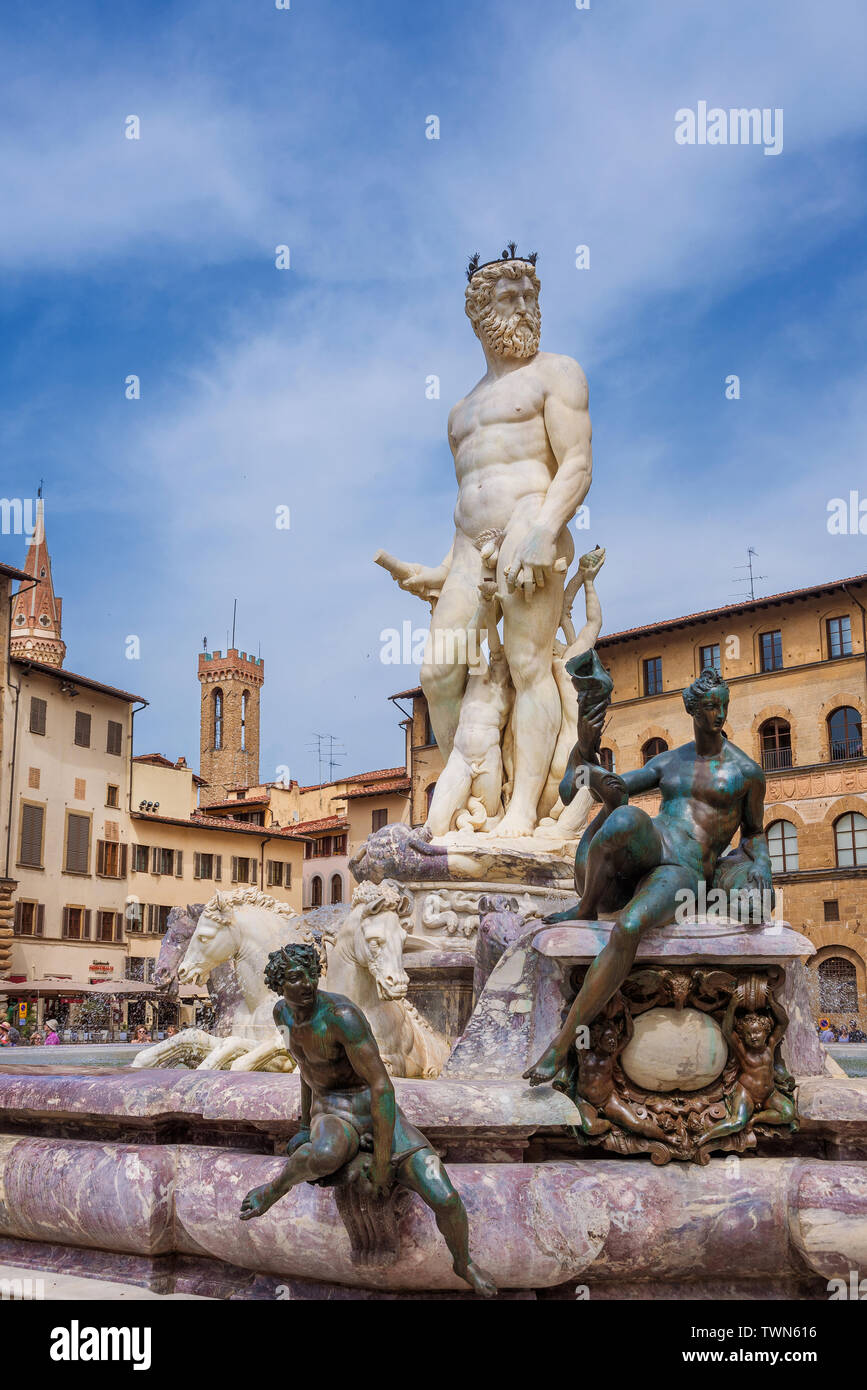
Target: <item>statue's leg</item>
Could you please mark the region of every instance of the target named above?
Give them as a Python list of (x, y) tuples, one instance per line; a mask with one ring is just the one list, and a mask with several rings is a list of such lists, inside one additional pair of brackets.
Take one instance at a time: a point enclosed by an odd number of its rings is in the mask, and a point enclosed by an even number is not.
[(432, 1211), (439, 1229), (451, 1254), (455, 1273), (469, 1284), (476, 1293), (486, 1297), (494, 1296), (497, 1290), (491, 1276), (474, 1264), (470, 1257), (467, 1213), (461, 1198), (455, 1190), (441, 1161), (432, 1149), (423, 1149), (415, 1152), (400, 1165), (397, 1174), (398, 1182), (417, 1193)]
[(472, 793), (481, 800), (487, 811), (489, 818), (496, 816), (500, 807), (503, 777), (503, 767), (501, 750), (498, 741), (495, 746), (488, 749), (482, 760), (480, 770), (473, 779)]
[(728, 1104), (728, 1117), (716, 1123), (697, 1140), (696, 1148), (702, 1148), (717, 1140), (740, 1131), (745, 1127), (754, 1112), (754, 1103), (751, 1097), (739, 1083), (730, 1097)]
[(359, 1135), (352, 1125), (334, 1115), (319, 1115), (311, 1123), (310, 1140), (294, 1150), (278, 1177), (270, 1183), (254, 1189), (243, 1199), (240, 1219), (245, 1220), (261, 1215), (293, 1187), (305, 1181), (313, 1181), (336, 1172), (354, 1157), (359, 1147)]
[(662, 845), (652, 818), (640, 808), (628, 805), (614, 809), (599, 826), (597, 817), (583, 835), (576, 854), (576, 885), (583, 885), (581, 900), (558, 913), (545, 917), (546, 923), (580, 920), (597, 920), (600, 912), (610, 911), (622, 905), (642, 878), (658, 865), (662, 852)]
[(756, 1112), (753, 1116), (754, 1123), (761, 1122), (774, 1125), (788, 1125), (793, 1130), (798, 1129), (798, 1124), (795, 1106), (792, 1099), (775, 1090), (765, 1102), (763, 1110)]
[(426, 824), (431, 833), (436, 836), (443, 835), (449, 831), (454, 815), (466, 806), (472, 782), (472, 774), (470, 766), (465, 756), (457, 747), (453, 747), (447, 763), (436, 784), (429, 811)]
[[(552, 1080), (565, 1064), (569, 1048), (574, 1041), (579, 1027), (589, 1025), (621, 985), (631, 969), (640, 937), (644, 931), (673, 921), (679, 891), (687, 887), (695, 888), (695, 872), (679, 865), (663, 865), (655, 868), (642, 879), (630, 901), (615, 915), (609, 940), (591, 964), (563, 1027), (536, 1064), (523, 1074), (533, 1085)], [(611, 815), (610, 820), (627, 810), (634, 811), (638, 808), (622, 808)]]
[(643, 1118), (635, 1114), (627, 1103), (616, 1095), (612, 1095), (604, 1107), (604, 1113), (608, 1119), (635, 1133), (647, 1138), (664, 1142), (667, 1137), (656, 1119), (649, 1114)]
[(478, 585), (481, 572), (481, 562), (478, 552), (468, 543), (470, 553), (457, 553), (432, 615), (430, 634), (421, 671), (421, 685), (427, 700), (432, 728), (443, 758), (448, 760), (453, 747), (467, 674), (467, 628), (478, 606)]
[(517, 528), (514, 537), (509, 536), (501, 549), (498, 567), (498, 591), (502, 594), (503, 644), (516, 694), (512, 718), (514, 738), (514, 776), (508, 809), (497, 830), (497, 835), (518, 836), (531, 834), (536, 825), (538, 805), (547, 780), (559, 733), (562, 713), (559, 693), (553, 671), (553, 642), (562, 612), (563, 576), (550, 570), (544, 588), (538, 588), (526, 599), (521, 589), (508, 592), (504, 572), (511, 562), (517, 542), (523, 539), (524, 531)]

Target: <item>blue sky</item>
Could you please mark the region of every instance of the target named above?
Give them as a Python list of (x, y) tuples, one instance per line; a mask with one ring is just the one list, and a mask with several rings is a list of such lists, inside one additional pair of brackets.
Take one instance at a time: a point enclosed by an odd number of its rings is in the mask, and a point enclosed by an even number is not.
[[(867, 344), (867, 105), (863, 77), (867, 14), (859, 0), (704, 3), (595, 0), (582, 12), (569, 0), (407, 6), (385, 0), (293, 0), (287, 12), (266, 1), (113, 4), (7, 9), (2, 23), (0, 297), (0, 438), (4, 496), (32, 497), (41, 477), (70, 668), (141, 693), (152, 703), (137, 721), (138, 749), (198, 760), (197, 655), (203, 636), (220, 649), (238, 597), (238, 645), (264, 656), (262, 777), (287, 764), (303, 782), (318, 777), (310, 734), (333, 733), (345, 745), (345, 770), (390, 765), (402, 758), (402, 738), (388, 694), (416, 683), (414, 668), (382, 665), (380, 633), (428, 611), (370, 563), (376, 548), (432, 564), (448, 549), (455, 483), (445, 430), (449, 407), (481, 376), (484, 360), (462, 309), (467, 255), (496, 256), (509, 238), (539, 253), (544, 348), (577, 356), (590, 380), (595, 469), (586, 542), (609, 550), (599, 587), (608, 631), (734, 600), (748, 544), (757, 548), (764, 593), (867, 571), (864, 537), (827, 534), (827, 500), (867, 486), (864, 451)], [(674, 112), (699, 103), (783, 109), (784, 151), (774, 158), (755, 146), (678, 146)], [(23, 539), (1, 536), (0, 557), (20, 564)], [(141, 377), (141, 400), (124, 399), (124, 378)], [(291, 269), (274, 268), (277, 245), (290, 245)], [(725, 377), (740, 376), (741, 399), (725, 399)], [(577, 244), (590, 245), (590, 269), (575, 269)], [(291, 529), (275, 529), (277, 506), (291, 507)], [(141, 637), (140, 660), (125, 658), (127, 635)], [(425, 378), (440, 376), (441, 399), (426, 399)], [(140, 117), (141, 139), (124, 138), (124, 120)], [(428, 115), (440, 117), (440, 140), (424, 138)]]

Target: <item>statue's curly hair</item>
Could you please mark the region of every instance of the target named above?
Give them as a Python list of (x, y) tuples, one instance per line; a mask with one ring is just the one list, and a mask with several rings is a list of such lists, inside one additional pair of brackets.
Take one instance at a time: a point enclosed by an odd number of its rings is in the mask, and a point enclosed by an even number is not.
[(269, 989), (278, 994), (282, 993), (287, 970), (291, 967), (300, 965), (307, 969), (314, 969), (317, 979), (321, 973), (321, 963), (319, 955), (313, 945), (290, 943), (275, 951), (271, 952), (264, 970), (264, 980)]
[(727, 693), (729, 688), (726, 682), (715, 668), (708, 667), (703, 669), (699, 677), (689, 686), (682, 691), (683, 701), (688, 713), (693, 713), (702, 695), (708, 694), (715, 690), (720, 688)]

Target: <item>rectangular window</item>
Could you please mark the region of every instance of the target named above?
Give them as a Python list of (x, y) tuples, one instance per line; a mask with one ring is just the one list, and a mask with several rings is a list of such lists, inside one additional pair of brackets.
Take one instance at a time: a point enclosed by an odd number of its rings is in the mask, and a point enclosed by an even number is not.
[(152, 872), (159, 875), (163, 874), (168, 875), (174, 875), (174, 850), (157, 847), (154, 847), (152, 851)]
[(781, 631), (776, 630), (760, 634), (760, 645), (761, 671), (766, 672), (782, 669), (783, 661)]
[(282, 861), (266, 860), (267, 886), (283, 886), (283, 879), (284, 865)]
[(255, 885), (256, 881), (256, 861), (251, 858), (232, 856), (232, 881), (238, 883), (249, 883)]
[(120, 913), (108, 910), (99, 910), (97, 916), (96, 939), (101, 942), (112, 942), (122, 940), (122, 931), (121, 927), (122, 917)]
[(22, 866), (31, 867), (42, 867), (45, 806), (28, 803), (21, 803), (20, 839), (18, 863)]
[(126, 928), (127, 932), (142, 932), (144, 925), (144, 905), (138, 902), (129, 902), (126, 908)]
[(90, 940), (90, 911), (80, 906), (67, 906), (63, 908), (62, 921), (62, 934), (65, 939), (74, 940)]
[(41, 698), (33, 696), (30, 702), (30, 715), (29, 728), (31, 733), (45, 736), (46, 730), (47, 702)]
[(828, 658), (832, 659), (852, 655), (851, 628), (850, 617), (848, 615), (827, 620)]
[(823, 904), (825, 922), (837, 922), (840, 920), (839, 911), (839, 904), (838, 900), (825, 900)]
[(123, 726), (120, 722), (109, 720), (107, 724), (106, 752), (115, 755), (121, 755), (123, 746)]
[(150, 850), (148, 846), (140, 844), (134, 844), (132, 847), (133, 851), (132, 862), (132, 870), (138, 872), (147, 872), (149, 864)]
[(114, 879), (126, 877), (127, 853), (127, 846), (111, 841), (97, 840), (97, 875)]
[(213, 879), (214, 875), (213, 870), (213, 862), (214, 856), (210, 853), (194, 852), (194, 879)]
[(336, 855), (345, 854), (346, 852), (347, 840), (346, 834), (333, 837), (333, 844), (332, 853)]
[(114, 784), (107, 784), (106, 793), (106, 807), (119, 808), (119, 787)]
[(719, 644), (711, 644), (700, 647), (700, 670), (712, 669), (721, 674), (720, 649)]
[(18, 900), (15, 904), (13, 927), (14, 933), (21, 936), (42, 936), (44, 932), (44, 905), (29, 901)]
[(643, 664), (644, 676), (644, 692), (646, 696), (662, 693), (663, 688), (662, 679), (662, 657), (657, 657), (644, 660)]
[(90, 817), (69, 812), (67, 816), (66, 829), (66, 845), (64, 867), (67, 872), (87, 874), (89, 870), (89, 842), (91, 822)]
[(75, 745), (89, 748), (91, 745), (91, 714), (79, 710), (75, 712), (74, 737), (74, 741)]
[(384, 809), (378, 809), (372, 811), (372, 831), (376, 831), (386, 825), (388, 812)]
[(153, 934), (162, 934), (166, 931), (168, 924), (168, 917), (171, 910), (171, 906), (150, 904), (147, 907), (146, 928), (147, 932)]

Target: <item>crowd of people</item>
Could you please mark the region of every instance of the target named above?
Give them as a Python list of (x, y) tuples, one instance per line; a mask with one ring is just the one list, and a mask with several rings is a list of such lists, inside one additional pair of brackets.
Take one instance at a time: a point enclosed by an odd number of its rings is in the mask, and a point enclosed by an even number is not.
[(847, 1024), (834, 1025), (826, 1018), (821, 1018), (816, 1025), (820, 1041), (827, 1044), (851, 1044), (867, 1042), (867, 1035), (860, 1027), (857, 1020), (853, 1019)]
[[(43, 1032), (37, 1028), (25, 1034), (10, 1019), (5, 1019), (0, 1022), (0, 1047), (31, 1046), (51, 1046), (60, 1044), (60, 1025), (56, 1019), (46, 1019)], [(135, 1030), (131, 1041), (142, 1046), (150, 1045), (154, 1040), (152, 1034), (145, 1025), (139, 1025)], [(175, 1036), (178, 1028), (170, 1024), (164, 1033), (167, 1038)]]

